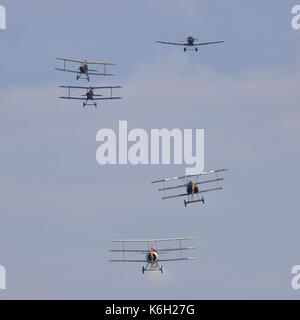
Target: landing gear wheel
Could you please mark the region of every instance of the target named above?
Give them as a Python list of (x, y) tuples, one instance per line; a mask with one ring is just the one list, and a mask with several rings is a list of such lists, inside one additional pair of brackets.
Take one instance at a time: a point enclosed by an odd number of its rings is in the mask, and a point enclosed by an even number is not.
[(184, 48), (184, 52), (186, 52), (186, 50), (188, 49)]
[(198, 52), (198, 48), (194, 49), (197, 51), (195, 52)]
[(145, 272), (145, 268), (143, 266), (142, 271), (143, 275)]
[(161, 267), (160, 272), (161, 270), (161, 274), (163, 274), (163, 267)]

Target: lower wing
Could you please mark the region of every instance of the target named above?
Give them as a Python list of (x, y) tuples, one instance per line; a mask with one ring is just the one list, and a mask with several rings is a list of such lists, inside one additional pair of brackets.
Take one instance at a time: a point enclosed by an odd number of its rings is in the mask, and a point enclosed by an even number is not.
[[(191, 195), (192, 194), (184, 193), (186, 194), (181, 194), (177, 195), (169, 196), (162, 198), (163, 200), (176, 198), (181, 197), (183, 197)], [(200, 191), (199, 192), (194, 194), (195, 195), (209, 192), (223, 190), (223, 188), (221, 187), (217, 188), (209, 189), (206, 190)]]
[(109, 260), (110, 262), (125, 263), (131, 262), (140, 263), (144, 263), (148, 261), (144, 260), (131, 260), (124, 259), (120, 260)]
[[(104, 98), (100, 98), (88, 99), (91, 101), (108, 100), (111, 100), (122, 99), (121, 97), (102, 97)], [(88, 100), (87, 98), (71, 97), (59, 97), (62, 99), (75, 100), (79, 100), (84, 101)]]
[(106, 73), (101, 73), (93, 71), (88, 71), (87, 73), (88, 75), (101, 76), (114, 76), (114, 74)]
[(55, 70), (60, 71), (72, 73), (81, 74), (81, 72), (79, 71), (68, 69), (59, 68), (55, 68)]
[(80, 74), (90, 75), (99, 76), (114, 76), (113, 74), (107, 73), (102, 73), (98, 72), (95, 70), (88, 70), (87, 72), (83, 73), (78, 70), (65, 69), (61, 68), (55, 68), (55, 70), (60, 71), (71, 73)]
[(165, 262), (180, 261), (184, 261), (195, 260), (197, 259), (193, 257), (189, 257), (187, 258), (182, 258), (166, 259), (158, 259), (158, 262)]

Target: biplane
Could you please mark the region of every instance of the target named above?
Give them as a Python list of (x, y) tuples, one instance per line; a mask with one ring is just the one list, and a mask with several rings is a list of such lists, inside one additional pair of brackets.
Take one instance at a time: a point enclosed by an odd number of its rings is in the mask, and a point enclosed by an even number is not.
[[(121, 245), (121, 248), (118, 249), (108, 250), (112, 253), (117, 253), (122, 254), (122, 258), (115, 260), (110, 260), (110, 262), (125, 263), (142, 263), (146, 264), (142, 267), (142, 272), (143, 274), (148, 271), (154, 271), (163, 273), (163, 266), (159, 263), (164, 262), (185, 261), (192, 260), (196, 259), (192, 257), (184, 257), (183, 252), (195, 249), (195, 247), (185, 245), (186, 241), (196, 239), (193, 237), (182, 237), (180, 238), (168, 238), (164, 239), (144, 240), (113, 240), (109, 242), (116, 244), (117, 243)], [(172, 257), (168, 258), (163, 257), (161, 260), (160, 255), (165, 255), (167, 254), (172, 254)], [(137, 255), (143, 255), (145, 256), (144, 260), (138, 257), (136, 258)], [(127, 258), (126, 255), (136, 255), (132, 258)], [(168, 245), (172, 242), (172, 246)], [(176, 245), (173, 243), (177, 243)]]
[(185, 52), (188, 50), (195, 50), (196, 52), (198, 51), (198, 47), (201, 46), (215, 44), (223, 43), (226, 41), (215, 41), (205, 42), (201, 42), (197, 39), (191, 36), (189, 36), (182, 42), (176, 42), (160, 41), (156, 41), (157, 43), (170, 45), (179, 46), (183, 46)]
[[(107, 72), (108, 65), (109, 66), (114, 66), (115, 64), (108, 62), (93, 62), (85, 60), (76, 60), (61, 58), (57, 58), (55, 59), (63, 62), (63, 67), (61, 68), (55, 68), (55, 70), (60, 71), (66, 72), (73, 73), (77, 74), (76, 78), (77, 80), (81, 79), (85, 79), (90, 82), (90, 76), (113, 76), (113, 74)], [(92, 65), (103, 66), (103, 70), (104, 71), (100, 72), (98, 70), (92, 69), (89, 67)], [(67, 65), (68, 63), (80, 65), (76, 68), (68, 67)]]
[[(160, 180), (154, 181), (153, 180), (152, 184), (156, 184), (160, 183), (164, 186), (157, 191), (165, 192), (165, 196), (161, 199), (165, 200), (168, 199), (172, 199), (182, 197), (187, 197), (184, 201), (185, 208), (190, 204), (201, 202), (204, 204), (205, 203), (204, 196), (200, 197), (202, 194), (215, 191), (223, 190), (223, 187), (215, 185), (214, 187), (201, 189), (200, 186), (207, 185), (218, 184), (225, 179), (219, 175), (228, 169), (221, 169), (202, 173), (195, 175), (189, 175)], [(185, 193), (169, 194), (167, 193), (178, 189), (185, 189)], [(215, 177), (213, 178), (202, 179), (202, 177), (211, 175), (215, 175)], [(181, 181), (180, 185), (176, 182)], [(167, 186), (165, 184), (173, 184)], [(176, 183), (174, 186), (173, 183)]]
[[(91, 86), (87, 87), (83, 86), (60, 86), (60, 88), (64, 88), (68, 89), (68, 94), (67, 96), (63, 96), (59, 97), (62, 99), (77, 100), (83, 101), (83, 107), (90, 106), (95, 106), (96, 109), (97, 107), (97, 101), (106, 100), (114, 100), (121, 99), (121, 97), (117, 96), (113, 96), (113, 89), (118, 89), (123, 87), (119, 86), (107, 86), (95, 87)], [(71, 95), (71, 91), (72, 89), (81, 90), (86, 90), (86, 92), (80, 96), (75, 96)], [(96, 94), (94, 90), (110, 90), (110, 95), (106, 96), (104, 96), (100, 94)]]

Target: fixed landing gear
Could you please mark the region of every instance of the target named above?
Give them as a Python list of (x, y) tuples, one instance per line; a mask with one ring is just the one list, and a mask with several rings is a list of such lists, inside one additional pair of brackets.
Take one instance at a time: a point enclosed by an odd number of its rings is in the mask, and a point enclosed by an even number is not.
[(187, 47), (189, 48), (185, 47), (184, 50), (184, 52), (187, 52), (189, 49), (189, 51), (196, 50), (194, 51), (198, 52), (198, 48), (196, 47)]
[(93, 104), (85, 103), (83, 103), (83, 108), (85, 108), (87, 106), (95, 106), (93, 107), (97, 108), (97, 103)]
[(189, 201), (184, 200), (184, 204), (186, 208), (188, 204), (197, 203), (202, 202), (204, 205), (205, 203), (204, 197), (200, 198), (202, 199), (194, 200), (187, 200)]
[(162, 266), (160, 268), (158, 264), (153, 268), (151, 269), (152, 268), (148, 268), (148, 263), (146, 267), (143, 266), (142, 268), (142, 272), (144, 275), (146, 271), (153, 272), (159, 272), (160, 270), (161, 274), (163, 274), (164, 270)]
[[(83, 79), (82, 76), (82, 75), (77, 75), (76, 78), (77, 82), (79, 79)], [(86, 78), (88, 82), (90, 82), (90, 78), (88, 75)]]

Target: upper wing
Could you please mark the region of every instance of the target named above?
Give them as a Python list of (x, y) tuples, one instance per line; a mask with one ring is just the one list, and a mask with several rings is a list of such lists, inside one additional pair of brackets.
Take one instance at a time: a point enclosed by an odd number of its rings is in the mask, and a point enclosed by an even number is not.
[(116, 64), (109, 62), (99, 62), (87, 61), (86, 63), (90, 65), (106, 65), (115, 66)]
[(116, 65), (110, 62), (95, 62), (91, 61), (79, 60), (63, 58), (56, 58), (56, 60), (58, 60), (66, 62), (70, 62), (79, 63), (79, 64), (81, 63), (85, 63), (95, 65)]
[(183, 42), (174, 42), (160, 41), (156, 41), (157, 43), (171, 45), (186, 46), (187, 46), (187, 43)]
[(75, 89), (112, 89), (123, 88), (120, 86), (100, 86), (96, 87), (90, 86), (67, 86), (61, 85), (60, 88)]
[(65, 58), (56, 58), (56, 60), (67, 62), (81, 63), (84, 61), (82, 60), (77, 60)]
[(177, 180), (189, 178), (202, 176), (205, 175), (217, 173), (223, 172), (229, 170), (227, 169), (218, 169), (220, 170), (215, 170), (201, 173), (194, 175), (189, 175), (176, 177), (170, 178), (154, 181), (153, 180), (152, 184), (165, 182)]
[(181, 258), (165, 259), (159, 259), (158, 257), (158, 261), (161, 262), (166, 262), (179, 261), (183, 261), (196, 260), (196, 258), (192, 257), (188, 257), (186, 258)]
[(199, 46), (206, 45), (217, 44), (226, 42), (224, 41), (212, 41), (210, 42), (204, 42), (194, 43), (194, 46)]
[(115, 243), (145, 243), (162, 242), (173, 241), (190, 240), (195, 239), (195, 237), (181, 237), (177, 238), (168, 238), (160, 239), (142, 240), (112, 240), (108, 242)]
[(90, 87), (88, 88), (95, 89), (119, 89), (123, 87), (119, 86), (99, 86), (97, 87)]

